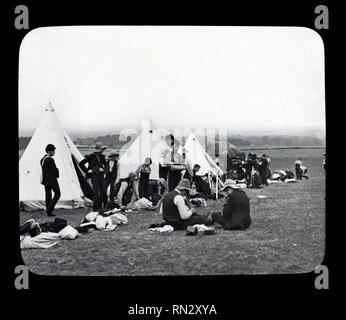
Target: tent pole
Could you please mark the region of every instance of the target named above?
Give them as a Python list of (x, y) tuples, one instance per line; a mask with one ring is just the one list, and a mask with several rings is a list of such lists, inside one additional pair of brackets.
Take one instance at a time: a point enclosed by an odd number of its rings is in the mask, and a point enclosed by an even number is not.
[(216, 179), (216, 200), (218, 200), (218, 182), (219, 178), (217, 174)]

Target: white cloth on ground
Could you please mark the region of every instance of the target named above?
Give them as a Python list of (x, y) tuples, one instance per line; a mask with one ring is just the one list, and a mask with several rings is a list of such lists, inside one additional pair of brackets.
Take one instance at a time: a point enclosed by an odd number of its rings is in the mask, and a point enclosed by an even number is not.
[(52, 247), (60, 241), (60, 238), (58, 233), (48, 232), (43, 232), (38, 235), (34, 237), (31, 237), (31, 236), (27, 234), (23, 235), (20, 236), (20, 248), (23, 249), (27, 249), (40, 248), (44, 249)]
[(173, 231), (174, 230), (173, 226), (169, 225), (166, 225), (162, 227), (149, 228), (148, 230), (154, 232), (165, 233), (169, 233)]
[(95, 220), (99, 214), (97, 213), (99, 212), (91, 212), (87, 214), (84, 219), (85, 220), (90, 222)]
[(152, 207), (152, 202), (147, 199), (143, 197), (133, 203), (132, 206), (132, 210), (136, 210), (147, 209)]
[(214, 230), (214, 227), (209, 227), (203, 224), (196, 224), (194, 225), (190, 228), (195, 228), (197, 227), (198, 232), (203, 232), (209, 230)]
[(293, 178), (291, 179), (285, 179), (285, 181), (283, 182), (288, 183), (296, 183), (297, 181), (297, 180)]
[(72, 240), (77, 238), (79, 234), (79, 233), (76, 229), (69, 225), (67, 226), (58, 232), (59, 235), (61, 239), (67, 239)]
[(106, 229), (107, 231), (111, 231), (115, 229), (116, 227), (117, 226), (112, 223), (112, 219), (109, 217), (103, 217), (99, 215), (99, 217), (98, 215), (95, 221), (97, 230), (101, 230)]
[(269, 184), (276, 184), (281, 183), (277, 180), (272, 180), (268, 179), (267, 182)]
[(119, 213), (116, 213), (108, 217), (111, 219), (111, 220), (113, 224), (118, 225), (126, 225), (128, 223), (128, 219), (123, 214)]

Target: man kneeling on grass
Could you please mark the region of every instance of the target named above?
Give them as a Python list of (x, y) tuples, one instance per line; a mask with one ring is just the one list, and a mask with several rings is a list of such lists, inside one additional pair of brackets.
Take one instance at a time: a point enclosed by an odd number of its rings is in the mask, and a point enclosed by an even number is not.
[(182, 179), (174, 190), (170, 192), (163, 198), (162, 203), (162, 214), (166, 224), (172, 225), (174, 229), (179, 230), (185, 229), (189, 226), (191, 226), (198, 224), (210, 225), (214, 223), (211, 219), (205, 218), (197, 214), (194, 208), (187, 208), (186, 202), (184, 198), (188, 196), (190, 192), (190, 181), (187, 179)]
[(212, 219), (216, 222), (223, 226), (225, 230), (243, 230), (247, 229), (250, 225), (252, 221), (250, 215), (250, 202), (248, 197), (244, 191), (240, 189), (239, 184), (238, 186), (234, 180), (228, 179), (225, 183), (224, 188), (219, 191), (223, 192), (227, 194), (226, 201), (223, 208), (222, 214), (218, 212), (214, 212), (212, 215)]

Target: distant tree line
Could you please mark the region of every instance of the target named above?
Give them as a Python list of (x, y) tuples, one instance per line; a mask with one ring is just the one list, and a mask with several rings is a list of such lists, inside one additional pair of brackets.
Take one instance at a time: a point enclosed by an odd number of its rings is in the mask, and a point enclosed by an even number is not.
[(122, 141), (119, 139), (121, 135), (118, 134), (114, 135), (110, 135), (94, 137), (80, 138), (76, 138), (73, 142), (77, 145), (82, 145), (93, 146), (96, 142), (100, 142), (104, 145), (109, 146), (107, 147), (118, 149), (122, 147), (125, 144), (130, 141), (130, 136), (129, 138), (128, 136), (126, 141)]
[(325, 140), (316, 137), (304, 136), (247, 136), (246, 139), (251, 145), (258, 146), (325, 146)]
[[(232, 144), (237, 147), (260, 146), (325, 146), (325, 140), (320, 138), (305, 136), (244, 136), (240, 137), (227, 137), (227, 142)], [(131, 137), (127, 137), (127, 141), (122, 141), (119, 139), (120, 135), (116, 134), (114, 135), (108, 135), (104, 136), (80, 138), (76, 138), (73, 142), (77, 145), (93, 146), (95, 142), (99, 141), (103, 144), (111, 148), (119, 149), (125, 145), (126, 143), (130, 141)], [(24, 137), (20, 136), (19, 139), (19, 149), (25, 149), (30, 141), (31, 137)], [(217, 135), (214, 141), (208, 141), (208, 149), (215, 146), (217, 150), (220, 138)]]

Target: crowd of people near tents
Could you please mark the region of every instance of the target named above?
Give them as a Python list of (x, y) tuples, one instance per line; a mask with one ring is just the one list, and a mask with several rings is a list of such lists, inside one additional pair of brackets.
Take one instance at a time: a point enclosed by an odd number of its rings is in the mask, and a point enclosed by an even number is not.
[[(159, 164), (159, 180), (150, 180), (152, 160), (149, 156), (144, 161), (134, 172), (130, 171), (126, 178), (119, 178), (118, 170), (119, 162), (119, 154), (111, 151), (107, 159), (103, 152), (108, 148), (97, 142), (92, 153), (88, 154), (78, 164), (85, 175), (86, 179), (90, 179), (92, 187), (93, 212), (117, 209), (123, 210), (133, 208), (136, 203), (143, 203), (143, 198), (150, 203), (149, 207), (158, 210), (162, 215), (164, 222), (159, 227), (169, 224), (175, 229), (180, 229), (199, 224), (209, 225), (217, 222), (227, 229), (246, 229), (251, 223), (249, 200), (242, 188), (257, 188), (268, 184), (268, 179), (285, 181), (294, 178), (294, 173), (289, 170), (277, 170), (272, 173), (269, 168), (270, 159), (265, 153), (257, 157), (256, 154), (251, 153), (243, 160), (236, 157), (230, 160), (228, 171), (220, 177), (220, 183), (224, 182), (220, 196), (227, 196), (223, 214), (214, 213), (208, 217), (203, 217), (195, 212), (193, 201), (197, 199), (207, 201), (211, 195), (211, 187), (208, 181), (208, 175), (202, 176), (198, 175), (201, 166), (196, 162), (192, 167), (183, 154), (178, 153), (173, 143), (171, 151), (162, 154), (162, 158)], [(60, 194), (58, 181), (59, 171), (54, 162), (55, 146), (49, 143), (46, 147), (46, 153), (40, 162), (42, 169), (42, 181), (46, 194), (46, 212), (48, 216), (54, 216), (53, 209), (59, 198)], [(294, 162), (297, 181), (306, 176), (307, 169), (302, 165), (302, 161), (299, 159)], [(233, 190), (229, 195), (227, 190)], [(54, 197), (50, 194), (54, 191)], [(109, 194), (106, 193), (109, 187)]]
[[(71, 140), (59, 124), (52, 107), (47, 107), (46, 121), (35, 132), (27, 149), (20, 161), (20, 190), (22, 204), (31, 210), (44, 207), (47, 216), (54, 216), (54, 208), (75, 208), (83, 205), (82, 201), (89, 197), (91, 204), (94, 221), (82, 221), (88, 225), (74, 226), (76, 231), (93, 226), (97, 229), (113, 228), (111, 222), (105, 215), (134, 210), (155, 210), (160, 213), (163, 221), (150, 226), (150, 230), (163, 228), (167, 230), (182, 229), (203, 225), (207, 228), (215, 223), (221, 224), (225, 230), (245, 230), (251, 225), (250, 202), (244, 188), (265, 188), (269, 183), (296, 182), (303, 178), (308, 179), (307, 170), (299, 157), (293, 164), (295, 172), (288, 169), (270, 171), (271, 158), (265, 154), (257, 155), (251, 152), (246, 156), (242, 151), (227, 150), (226, 170), (222, 170), (218, 159), (213, 160), (202, 147), (195, 136), (191, 134), (182, 146), (171, 134), (165, 144), (161, 140), (155, 144), (155, 149), (151, 146), (155, 132), (150, 128), (144, 129), (127, 151), (120, 157), (119, 153), (111, 150), (106, 158), (105, 152), (108, 148), (97, 141), (93, 151), (83, 157), (73, 144)], [(209, 199), (216, 199), (224, 197), (222, 212), (211, 212), (206, 216), (202, 216), (196, 211), (196, 207), (206, 205)], [(141, 163), (133, 160), (137, 150), (142, 150), (146, 156)], [(50, 143), (45, 145), (46, 154), (41, 158), (35, 145), (42, 146), (47, 139)], [(40, 191), (44, 189), (44, 200), (38, 200)], [(39, 184), (37, 175), (40, 175), (41, 190), (37, 188)], [(46, 135), (42, 138), (43, 130)], [(325, 168), (325, 159), (322, 166)]]

